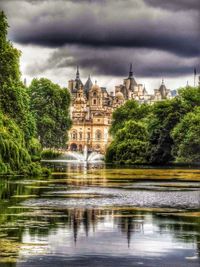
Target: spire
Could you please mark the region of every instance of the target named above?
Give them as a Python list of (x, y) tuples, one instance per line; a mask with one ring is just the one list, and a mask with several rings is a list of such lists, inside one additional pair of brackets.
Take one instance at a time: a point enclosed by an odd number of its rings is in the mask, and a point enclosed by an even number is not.
[(129, 74), (129, 78), (132, 78), (133, 77), (132, 64), (131, 62), (130, 64), (130, 69)]
[(91, 80), (91, 76), (89, 75), (84, 87), (84, 90), (86, 93), (87, 94), (93, 85), (92, 81)]
[(76, 80), (77, 79), (81, 78), (80, 77), (79, 72), (79, 66), (77, 65)]
[(81, 87), (83, 85), (81, 79), (80, 81), (79, 67), (77, 64), (76, 78), (75, 81), (75, 89), (78, 90), (81, 84)]

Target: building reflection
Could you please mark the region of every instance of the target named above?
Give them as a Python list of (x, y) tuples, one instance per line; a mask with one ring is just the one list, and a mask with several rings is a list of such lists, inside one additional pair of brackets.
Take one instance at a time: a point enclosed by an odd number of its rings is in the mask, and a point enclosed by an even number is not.
[[(60, 229), (65, 230), (64, 233), (68, 234), (67, 238), (76, 246), (84, 239), (87, 241), (90, 237), (97, 238), (97, 233), (102, 236), (106, 232), (112, 239), (113, 235), (119, 236), (122, 233), (122, 239), (127, 241), (127, 245), (130, 249), (133, 243), (137, 245), (138, 235), (146, 236), (145, 227), (150, 225), (152, 231), (159, 237), (168, 234), (173, 241), (182, 244), (190, 244), (200, 257), (200, 237), (199, 233), (200, 225), (200, 219), (197, 212), (187, 211), (182, 215), (187, 215), (187, 212), (191, 213), (191, 216), (178, 216), (178, 214), (167, 214), (161, 211), (157, 212), (152, 209), (152, 211), (146, 211), (138, 208), (126, 207), (79, 208), (61, 208), (48, 206), (40, 207), (23, 206), (24, 202), (32, 196), (36, 195), (42, 199), (47, 188), (43, 187), (45, 181), (43, 180), (40, 187), (40, 180), (31, 187), (27, 180), (25, 184), (21, 183), (17, 183), (14, 179), (9, 183), (2, 179), (0, 182), (0, 234), (5, 237), (0, 239), (0, 243), (9, 240), (14, 240), (19, 244), (23, 244), (25, 235), (29, 237), (30, 243), (35, 240), (48, 240), (48, 236), (56, 236)], [(101, 176), (101, 184), (108, 183), (106, 171), (101, 169), (97, 172), (87, 171), (87, 179), (81, 172), (81, 168), (79, 173), (75, 172), (77, 176), (73, 175), (72, 168), (67, 178), (61, 179), (56, 185), (56, 178), (50, 183), (48, 189), (50, 192), (52, 183), (55, 191), (54, 186), (61, 185), (71, 186), (86, 186), (84, 185), (96, 186), (97, 182), (96, 176)], [(20, 196), (28, 196), (27, 199), (17, 198), (18, 194)], [(20, 247), (17, 249), (13, 246), (17, 254)]]

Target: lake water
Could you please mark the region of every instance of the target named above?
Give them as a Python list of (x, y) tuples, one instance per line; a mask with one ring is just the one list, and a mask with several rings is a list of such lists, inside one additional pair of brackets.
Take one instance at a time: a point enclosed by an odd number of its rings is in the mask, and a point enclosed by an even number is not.
[(136, 168), (132, 169), (110, 168), (101, 165), (91, 166), (72, 164), (54, 166), (56, 171), (50, 178), (0, 177), (0, 267), (43, 267), (85, 266), (89, 267), (138, 266), (181, 266), (200, 266), (200, 169), (172, 169)]

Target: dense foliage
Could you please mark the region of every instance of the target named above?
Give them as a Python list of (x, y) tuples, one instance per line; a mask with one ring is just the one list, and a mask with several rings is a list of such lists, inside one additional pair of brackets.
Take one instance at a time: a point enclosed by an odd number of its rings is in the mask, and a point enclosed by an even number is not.
[(54, 159), (59, 157), (59, 155), (60, 157), (62, 153), (56, 150), (55, 151), (51, 149), (44, 149), (41, 154), (41, 158), (44, 159)]
[(47, 79), (33, 80), (29, 91), (20, 80), (21, 76), (19, 66), (20, 51), (13, 47), (12, 43), (7, 40), (7, 30), (8, 26), (7, 19), (4, 13), (0, 11), (0, 174), (5, 173), (35, 174), (42, 173), (42, 169), (39, 162), (41, 158), (42, 147), (63, 147), (66, 142), (66, 130), (70, 127), (69, 112), (69, 108), (70, 98), (67, 89), (62, 89)]
[(15, 122), (5, 115), (3, 115), (1, 111), (0, 114), (0, 147), (1, 151), (0, 156), (0, 172), (9, 173), (13, 170), (21, 170), (26, 164), (30, 164), (31, 160), (30, 156), (25, 146), (24, 138), (22, 132)]
[(110, 161), (132, 163), (144, 163), (146, 162), (146, 158), (145, 158), (147, 151), (146, 152), (147, 146), (147, 131), (146, 126), (145, 124), (141, 122), (137, 122), (134, 120), (130, 120), (125, 123), (125, 124), (123, 128), (118, 130), (114, 139), (114, 140), (109, 147), (107, 151), (107, 157)]
[[(160, 101), (151, 106), (138, 104), (133, 99), (127, 102), (113, 113), (113, 120), (111, 130), (113, 136), (113, 140), (106, 153), (106, 162), (130, 163), (133, 164), (137, 163), (160, 164), (166, 164), (174, 162), (189, 163), (195, 162), (200, 162), (200, 87), (187, 87), (179, 90), (179, 94), (175, 99)], [(142, 128), (141, 132), (138, 136), (138, 123)], [(136, 128), (135, 132), (127, 125), (131, 125)]]
[(29, 88), (29, 91), (31, 99), (31, 109), (35, 116), (36, 122), (37, 134), (41, 143), (43, 148), (65, 148), (67, 140), (67, 131), (71, 126), (71, 121), (69, 115), (70, 95), (67, 89), (61, 89), (58, 85), (53, 83), (47, 79), (42, 78), (40, 79), (33, 79), (33, 80)]
[(195, 162), (200, 162), (200, 107), (196, 107), (193, 112), (190, 112), (186, 114), (183, 118), (176, 126), (173, 130), (172, 133), (172, 137), (174, 141), (173, 153), (176, 158), (177, 162), (186, 162), (190, 163)]
[(111, 127), (110, 132), (112, 135), (115, 135), (119, 129), (122, 129), (125, 125), (126, 121), (131, 120), (139, 121), (147, 117), (151, 109), (151, 106), (149, 105), (144, 104), (140, 105), (136, 101), (128, 100), (126, 103), (117, 109), (115, 111), (113, 114), (113, 122)]
[[(20, 80), (19, 60), (20, 52), (16, 49), (13, 46), (7, 39), (7, 30), (8, 26), (6, 17), (4, 13), (0, 11), (0, 173), (9, 173), (13, 172), (24, 173), (34, 173), (40, 171), (40, 165), (33, 161), (38, 155), (38, 149), (35, 148), (39, 146), (34, 142), (35, 130), (35, 122), (32, 114), (30, 110), (30, 99), (25, 87)], [(32, 153), (30, 153), (32, 149)]]

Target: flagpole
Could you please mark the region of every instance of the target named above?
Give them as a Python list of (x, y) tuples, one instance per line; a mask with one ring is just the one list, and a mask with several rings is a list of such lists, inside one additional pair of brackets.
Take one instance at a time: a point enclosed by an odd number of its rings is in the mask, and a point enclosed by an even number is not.
[(194, 88), (196, 85), (196, 68), (194, 68)]

